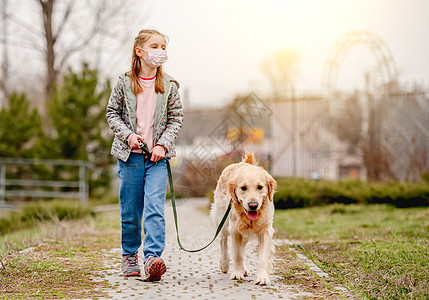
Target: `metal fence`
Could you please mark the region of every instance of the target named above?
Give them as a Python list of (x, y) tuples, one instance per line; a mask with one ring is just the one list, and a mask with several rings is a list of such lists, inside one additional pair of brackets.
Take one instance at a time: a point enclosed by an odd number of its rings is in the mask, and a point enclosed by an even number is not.
[(384, 168), (381, 173), (381, 179), (390, 179), (410, 181), (420, 180), (421, 174), (429, 171), (429, 98), (425, 92), (417, 90), (412, 92), (396, 91), (386, 95), (380, 95), (379, 99), (375, 99), (379, 118), (379, 125), (380, 131), (379, 135), (381, 154), (385, 163)]
[[(0, 158), (0, 205), (6, 205), (6, 198), (11, 199), (20, 197), (39, 198), (70, 198), (79, 199), (80, 203), (86, 204), (88, 200), (88, 170), (94, 165), (87, 161), (65, 160), (33, 159), (11, 158)], [(78, 174), (79, 181), (67, 180), (45, 180), (22, 178), (11, 179), (7, 177), (7, 168), (19, 166), (36, 166), (34, 165), (45, 166), (53, 166), (63, 168), (68, 166), (75, 167)], [(26, 177), (33, 178), (37, 178), (36, 174), (26, 174)]]
[(272, 159), (273, 163), (271, 172), (276, 176), (310, 177), (313, 172), (325, 176), (330, 172), (327, 169), (327, 150), (324, 144), (326, 132), (323, 115), (326, 105), (320, 96), (308, 97), (296, 97), (293, 95), (289, 98), (278, 100), (272, 103), (273, 110), (272, 127)]
[[(350, 95), (337, 95), (328, 100), (319, 95), (309, 96), (290, 96), (272, 103), (273, 116), (272, 121), (272, 174), (278, 176), (289, 176), (309, 178), (313, 176), (334, 179), (349, 177), (361, 179), (415, 181), (420, 179), (422, 174), (429, 171), (429, 94), (423, 90), (418, 88), (411, 90), (397, 87), (395, 90), (366, 92), (362, 92), (355, 95), (360, 102), (355, 111), (348, 106), (348, 115), (344, 115), (344, 109), (347, 105), (347, 99)], [(352, 126), (354, 113), (359, 115), (359, 130), (345, 130), (345, 126)], [(351, 140), (357, 141), (354, 145), (349, 144)], [(343, 138), (348, 134), (357, 135)]]

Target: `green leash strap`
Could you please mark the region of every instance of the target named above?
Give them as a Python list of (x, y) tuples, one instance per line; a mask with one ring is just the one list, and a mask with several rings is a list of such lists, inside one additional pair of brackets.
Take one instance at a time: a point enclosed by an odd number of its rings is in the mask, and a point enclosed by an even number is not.
[(173, 211), (173, 212), (175, 223), (177, 237), (177, 241), (181, 250), (183, 250), (187, 252), (198, 252), (204, 250), (214, 242), (221, 230), (228, 216), (232, 206), (232, 200), (230, 200), (228, 207), (216, 231), (214, 238), (205, 246), (199, 249), (193, 250), (189, 250), (184, 248), (180, 241), (179, 234), (177, 215), (175, 200), (175, 196), (173, 182), (170, 165), (168, 160), (166, 160), (167, 162), (167, 166), (169, 181)]
[[(177, 215), (176, 205), (175, 200), (175, 195), (172, 175), (169, 160), (166, 159), (167, 168), (170, 188), (171, 198), (174, 218), (176, 230), (177, 240), (179, 246), (181, 250), (188, 252), (198, 252), (204, 250), (214, 242), (221, 230), (227, 218), (232, 207), (232, 198), (230, 201), (226, 211), (216, 231), (214, 238), (205, 246), (199, 249), (193, 250), (189, 250), (184, 248), (180, 241), (179, 234)], [(145, 157), (150, 159), (151, 155), (146, 143), (139, 141), (139, 147), (143, 150)]]

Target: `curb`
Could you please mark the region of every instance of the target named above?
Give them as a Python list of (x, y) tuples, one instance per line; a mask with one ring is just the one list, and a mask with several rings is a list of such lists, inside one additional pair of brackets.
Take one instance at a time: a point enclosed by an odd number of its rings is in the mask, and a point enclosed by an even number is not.
[[(314, 272), (315, 272), (318, 277), (327, 278), (332, 278), (329, 274), (325, 272), (319, 267), (299, 249), (302, 249), (302, 245), (298, 244), (294, 245), (295, 247), (289, 244), (285, 243), (282, 245), (289, 245), (289, 251), (291, 251), (295, 253), (298, 258)], [(344, 286), (340, 284), (337, 284), (333, 286), (334, 290), (341, 292), (345, 297), (356, 299), (356, 296), (348, 289)]]

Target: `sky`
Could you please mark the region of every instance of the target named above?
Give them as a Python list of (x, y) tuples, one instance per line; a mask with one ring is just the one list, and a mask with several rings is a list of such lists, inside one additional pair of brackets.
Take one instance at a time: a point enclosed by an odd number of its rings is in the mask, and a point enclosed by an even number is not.
[[(191, 106), (209, 105), (218, 106), (230, 101), (234, 94), (257, 90), (263, 92), (269, 91), (269, 82), (261, 70), (261, 62), (263, 58), (281, 49), (295, 49), (300, 53), (301, 58), (297, 65), (298, 71), (295, 80), (296, 87), (306, 90), (320, 90), (322, 69), (327, 56), (334, 43), (345, 33), (352, 30), (368, 30), (381, 38), (391, 51), (402, 82), (429, 82), (429, 0), (266, 0), (265, 1), (243, 0), (194, 1), (190, 0), (156, 0), (146, 2), (145, 8), (150, 12), (142, 27), (156, 28), (169, 37), (168, 53), (169, 59), (164, 69), (182, 83), (182, 90), (187, 89)], [(364, 72), (374, 67), (376, 63), (374, 55), (367, 46), (359, 45), (350, 51), (346, 57), (340, 70), (338, 84), (341, 88), (352, 89), (362, 87), (364, 80)]]
[[(423, 82), (429, 90), (429, 0), (231, 0), (133, 0), (137, 17), (130, 18), (125, 30), (123, 47), (119, 49), (109, 48), (108, 44), (99, 46), (105, 51), (105, 62), (101, 67), (101, 73), (113, 80), (129, 69), (131, 48), (138, 31), (144, 28), (155, 28), (169, 37), (168, 52), (169, 58), (163, 69), (180, 82), (182, 96), (190, 107), (220, 107), (233, 99), (235, 95), (254, 92), (264, 95), (270, 94), (270, 83), (261, 70), (262, 60), (280, 50), (295, 49), (300, 55), (294, 82), (296, 88), (303, 91), (321, 91), (322, 71), (328, 54), (338, 39), (349, 31), (368, 30), (383, 40), (390, 50), (398, 70), (400, 83)], [(377, 61), (367, 45), (358, 45), (350, 50), (341, 66), (337, 86), (350, 91), (364, 86), (364, 73), (375, 67)], [(21, 61), (26, 61), (26, 67), (31, 74), (43, 74), (41, 60), (33, 59), (38, 56), (22, 52), (22, 47), (9, 50), (16, 61), (16, 70), (22, 71)], [(22, 14), (29, 24), (40, 22), (35, 17), (38, 8), (31, 0), (18, 0), (11, 4), (11, 9)], [(79, 57), (91, 57), (90, 50), (84, 50)]]

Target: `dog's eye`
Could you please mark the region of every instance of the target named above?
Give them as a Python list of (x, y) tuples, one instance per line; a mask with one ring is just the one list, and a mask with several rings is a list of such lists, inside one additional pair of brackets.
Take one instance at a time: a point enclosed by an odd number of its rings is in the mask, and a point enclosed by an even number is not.
[(263, 187), (260, 185), (258, 185), (257, 188), (259, 190), (261, 190)]
[(246, 186), (242, 186), (241, 189), (241, 190), (246, 191), (247, 189), (247, 187)]

